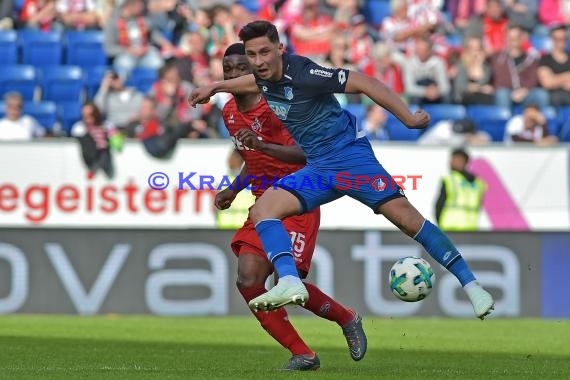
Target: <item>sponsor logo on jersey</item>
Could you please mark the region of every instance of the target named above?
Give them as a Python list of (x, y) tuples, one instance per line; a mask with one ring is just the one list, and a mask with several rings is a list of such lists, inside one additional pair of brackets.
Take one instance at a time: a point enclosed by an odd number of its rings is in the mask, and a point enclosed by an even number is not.
[(278, 102), (271, 101), (267, 101), (267, 102), (272, 110), (280, 120), (287, 120), (288, 113), (290, 109), (291, 105), (286, 104)]
[(233, 124), (235, 123), (234, 118), (234, 114), (232, 114), (234, 113), (230, 114), (228, 122), (229, 124)]
[(256, 132), (261, 132), (262, 128), (262, 124), (257, 117), (256, 117), (254, 121), (251, 126), (251, 129)]
[(332, 78), (333, 74), (333, 72), (325, 70), (319, 69), (310, 69), (310, 74), (327, 78)]
[(267, 92), (268, 91), (268, 87), (266, 86), (262, 86), (262, 90), (263, 92)]
[(284, 92), (286, 99), (291, 100), (293, 99), (294, 95), (293, 96), (293, 91), (291, 87), (284, 87)]

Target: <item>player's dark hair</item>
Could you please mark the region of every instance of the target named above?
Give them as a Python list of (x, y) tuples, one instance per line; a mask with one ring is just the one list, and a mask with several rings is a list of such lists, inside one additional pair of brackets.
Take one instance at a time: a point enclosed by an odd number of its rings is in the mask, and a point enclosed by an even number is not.
[(253, 21), (254, 22), (249, 23), (242, 28), (239, 33), (239, 37), (244, 43), (252, 39), (266, 36), (270, 42), (275, 43), (279, 43), (279, 35), (276, 27), (272, 23), (263, 20)]
[(469, 160), (469, 156), (467, 152), (462, 148), (457, 148), (452, 151), (452, 156), (458, 156), (462, 157), (467, 163)]
[(231, 55), (245, 55), (245, 48), (243, 43), (234, 43), (227, 48), (224, 54), (224, 58)]

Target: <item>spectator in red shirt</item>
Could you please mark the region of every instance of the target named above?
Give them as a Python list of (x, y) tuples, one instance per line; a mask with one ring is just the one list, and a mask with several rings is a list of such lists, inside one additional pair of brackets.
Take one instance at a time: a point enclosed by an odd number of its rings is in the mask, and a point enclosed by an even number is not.
[(465, 37), (478, 37), (483, 39), (485, 50), (489, 55), (505, 49), (506, 45), (506, 40), (508, 25), (508, 20), (502, 4), (500, 0), (488, 0), (486, 11), (482, 16), (472, 19), (465, 32)]
[(177, 129), (167, 128), (163, 127), (158, 114), (156, 101), (153, 98), (147, 97), (143, 100), (140, 110), (139, 123), (135, 125), (131, 129), (130, 135), (136, 138), (142, 142), (145, 149), (150, 155), (156, 158), (169, 158), (173, 153), (179, 139), (184, 138), (196, 131), (191, 131), (190, 127), (186, 126), (182, 126)]
[(38, 29), (46, 32), (52, 28), (52, 24), (56, 16), (55, 4), (55, 0), (25, 0), (20, 11), (19, 18), (20, 24), (25, 28)]
[(357, 66), (361, 66), (364, 62), (371, 54), (374, 43), (370, 35), (368, 35), (366, 21), (363, 15), (358, 14), (351, 18), (351, 26), (349, 29), (350, 53), (350, 61)]
[(335, 26), (332, 19), (328, 16), (321, 13), (319, 9), (319, 0), (305, 0), (302, 13), (291, 26), (291, 37), (290, 42), (296, 54), (306, 56), (312, 59), (320, 60), (326, 56), (330, 50), (329, 42), (335, 30)]
[(177, 65), (170, 61), (159, 70), (159, 79), (153, 84), (148, 96), (154, 99), (157, 105), (157, 111), (160, 121), (165, 127), (174, 128), (181, 124), (191, 123), (201, 115), (199, 110), (191, 107), (186, 100), (193, 88), (192, 84), (181, 79)]
[(381, 81), (393, 91), (400, 95), (404, 93), (404, 87), (402, 75), (402, 71), (399, 65), (394, 62), (393, 57), (393, 50), (387, 43), (379, 42), (375, 44), (373, 51), (373, 59), (363, 70), (365, 74), (372, 76)]

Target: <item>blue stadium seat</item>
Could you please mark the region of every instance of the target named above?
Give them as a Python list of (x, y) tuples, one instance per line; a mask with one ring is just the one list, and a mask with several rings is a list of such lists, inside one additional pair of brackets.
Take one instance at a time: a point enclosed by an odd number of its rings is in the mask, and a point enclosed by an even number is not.
[(504, 140), (504, 137), (506, 124), (512, 115), (510, 110), (508, 109), (493, 105), (472, 105), (467, 107), (467, 117), (473, 121), (479, 130), (489, 133), (489, 134), (494, 142), (499, 142)]
[(561, 142), (570, 142), (570, 122), (567, 122), (561, 126), (561, 130), (559, 132), (558, 136)]
[(158, 70), (152, 69), (136, 68), (132, 70), (130, 75), (126, 82), (126, 86), (131, 86), (136, 88), (143, 93), (147, 93), (151, 88), (153, 83), (158, 80)]
[(548, 53), (551, 51), (552, 47), (552, 43), (549, 36), (543, 35), (534, 35), (534, 34), (530, 36), (530, 40), (532, 47), (533, 47), (538, 51), (542, 53)]
[(21, 9), (24, 4), (25, 0), (13, 0), (13, 5), (18, 15)]
[(260, 8), (258, 0), (238, 0), (234, 3), (241, 5), (249, 12), (255, 14), (259, 11)]
[(368, 23), (374, 26), (380, 26), (384, 18), (391, 15), (391, 8), (389, 0), (367, 0), (362, 10), (362, 12), (366, 19)]
[(557, 108), (558, 117), (560, 118), (560, 121), (568, 121), (566, 120), (570, 119), (570, 106), (561, 106)]
[(562, 106), (557, 108), (557, 113), (559, 121), (559, 124), (563, 124), (569, 121), (570, 121), (570, 106)]
[(460, 120), (466, 118), (466, 111), (464, 105), (448, 104), (427, 104), (423, 106), (424, 110), (429, 113), (431, 118), (431, 122), (430, 127), (443, 120)]
[(81, 120), (81, 113), (82, 103), (79, 101), (66, 101), (62, 102), (58, 102), (57, 107), (58, 118), (61, 124), (63, 132), (68, 136), (70, 135), (71, 128), (75, 122)]
[(561, 127), (561, 124), (559, 120), (558, 113), (555, 107), (546, 107), (548, 108), (542, 110), (547, 120), (548, 124), (549, 131), (551, 135), (558, 135), (560, 131)]
[(36, 67), (44, 67), (48, 66), (59, 65), (62, 63), (63, 51), (63, 45), (61, 39), (61, 34), (58, 32), (45, 32), (33, 30), (23, 30), (18, 32), (21, 46), (22, 48), (22, 63), (32, 65)]
[(389, 112), (387, 120), (385, 127), (388, 133), (389, 137), (391, 141), (417, 141), (420, 136), (422, 131), (418, 129), (409, 129), (405, 126), (394, 116)]
[(104, 36), (102, 31), (68, 31), (65, 33), (66, 49), (66, 64), (71, 65), (76, 65), (82, 67), (102, 66), (107, 64), (107, 58), (103, 46)]
[(92, 100), (96, 94), (105, 75), (111, 68), (107, 66), (95, 66), (91, 67), (86, 67), (82, 68), (84, 84), (86, 92), (86, 96), (87, 100)]
[(37, 83), (36, 71), (32, 65), (9, 65), (1, 68), (0, 71), (0, 97), (2, 97), (8, 92), (19, 92), (25, 101), (30, 101), (34, 99), (34, 94)]
[(42, 100), (63, 101), (79, 101), (82, 99), (83, 81), (84, 83), (83, 73), (80, 67), (74, 66), (55, 66), (51, 67), (46, 67), (41, 70), (41, 74), (39, 82), (42, 90)]
[(457, 48), (461, 48), (463, 45), (463, 37), (462, 35), (458, 33), (453, 33), (455, 34), (450, 34), (446, 36), (446, 38), (448, 42), (452, 47)]
[(557, 108), (558, 114), (558, 120), (559, 128), (558, 135), (561, 141), (566, 142), (570, 142), (570, 106), (563, 106)]
[(16, 32), (11, 30), (12, 31), (0, 31), (0, 65), (13, 65), (18, 64), (18, 36)]
[(52, 131), (55, 124), (57, 120), (57, 110), (55, 102), (47, 101), (43, 101), (39, 102), (28, 102), (24, 103), (23, 108), (23, 113), (29, 115), (33, 117), (48, 131)]

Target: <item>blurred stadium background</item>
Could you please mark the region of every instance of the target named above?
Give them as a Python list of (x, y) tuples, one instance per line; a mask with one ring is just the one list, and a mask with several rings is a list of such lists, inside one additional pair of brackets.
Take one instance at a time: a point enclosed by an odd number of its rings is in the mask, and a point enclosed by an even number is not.
[[(570, 84), (570, 59), (556, 67), (546, 58), (567, 50), (567, 39), (556, 45), (570, 18), (561, 1), (325, 0), (168, 1), (147, 0), (140, 14), (146, 24), (132, 23), (127, 28), (141, 28), (125, 39), (120, 18), (137, 6), (139, 0), (51, 0), (2, 1), (0, 12), (0, 98), (0, 144), (0, 315), (0, 378), (27, 378), (39, 376), (67, 377), (256, 378), (261, 370), (240, 370), (239, 354), (252, 349), (244, 365), (254, 369), (257, 354), (263, 369), (276, 368), (288, 357), (256, 324), (235, 287), (236, 260), (229, 248), (233, 229), (220, 225), (211, 203), (216, 190), (178, 190), (179, 180), (192, 172), (202, 175), (220, 178), (229, 173), (228, 158), (233, 146), (220, 121), (220, 111), (228, 97), (221, 95), (194, 111), (183, 103), (192, 87), (222, 79), (221, 55), (243, 24), (261, 17), (277, 23), (288, 51), (310, 56), (324, 65), (343, 65), (380, 78), (415, 108), (422, 106), (432, 115), (432, 125), (424, 132), (406, 130), (399, 121), (363, 97), (338, 95), (339, 102), (358, 117), (361, 129), (372, 142), (379, 159), (392, 174), (403, 176), (407, 195), (423, 214), (433, 220), (442, 177), (449, 173), (449, 156), (452, 148), (463, 145), (471, 155), (470, 170), (489, 184), (476, 231), (450, 233), (482, 282), (495, 295), (498, 304), (487, 329), (473, 324), (471, 308), (454, 279), (431, 261), (438, 277), (432, 295), (420, 303), (404, 304), (391, 295), (387, 285), (388, 267), (401, 256), (428, 255), (384, 220), (348, 198), (323, 207), (321, 230), (310, 279), (331, 295), (362, 313), (371, 339), (370, 362), (350, 363), (336, 329), (297, 309), (290, 309), (306, 337), (325, 353), (322, 375), (360, 378), (399, 377), (399, 369), (412, 363), (410, 376), (445, 378), (493, 376), (528, 378), (568, 378), (568, 350), (570, 307), (567, 278), (570, 261)], [(170, 80), (182, 89), (166, 107), (176, 108), (174, 119), (160, 116), (163, 130), (190, 126), (165, 154), (156, 156), (143, 141), (151, 134), (139, 112), (145, 95), (164, 105), (164, 89)], [(114, 170), (87, 169), (78, 140), (88, 131), (84, 103), (92, 101), (103, 111), (101, 124)], [(503, 72), (495, 72), (500, 54), (512, 48), (517, 39), (521, 54), (512, 61), (529, 63), (525, 76), (531, 84), (520, 101), (507, 105), (497, 95)], [(418, 96), (415, 65), (428, 53), (430, 85), (438, 87), (433, 97)], [(515, 124), (522, 121), (526, 101), (537, 105), (546, 122), (524, 136)], [(158, 54), (133, 67), (118, 58), (134, 40)], [(154, 172), (169, 178), (168, 189), (153, 192), (148, 183)], [(125, 86), (133, 90), (110, 107), (107, 93), (126, 94)], [(463, 342), (447, 327), (453, 317), (453, 327), (468, 334)], [(480, 41), (482, 56), (473, 54), (472, 40)], [(482, 356), (490, 341), (496, 355)], [(439, 83), (434, 72), (445, 73), (446, 84)], [(430, 52), (417, 47), (428, 37)], [(467, 129), (457, 128), (465, 119), (474, 123)], [(524, 87), (517, 78), (511, 84), (514, 90)], [(489, 73), (485, 81), (473, 72)], [(176, 70), (173, 80), (164, 68)], [(177, 355), (195, 360), (177, 362)], [(236, 360), (227, 364), (228, 355), (236, 355)], [(85, 321), (71, 316), (94, 316)], [(544, 95), (525, 99), (530, 92)], [(163, 348), (169, 355), (155, 355)], [(455, 360), (439, 360), (442, 354)]]

